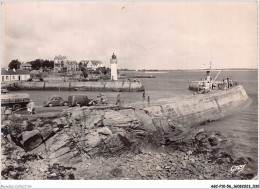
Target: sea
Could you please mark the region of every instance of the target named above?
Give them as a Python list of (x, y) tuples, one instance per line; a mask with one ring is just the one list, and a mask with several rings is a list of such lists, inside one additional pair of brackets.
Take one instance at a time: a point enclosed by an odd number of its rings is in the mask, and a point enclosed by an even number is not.
[[(250, 99), (248, 105), (234, 114), (219, 120), (198, 126), (205, 130), (218, 131), (229, 140), (233, 142), (232, 153), (236, 158), (243, 157), (252, 159), (257, 170), (258, 164), (258, 70), (223, 70), (218, 76), (217, 80), (222, 80), (228, 77), (242, 85), (246, 91)], [(193, 94), (188, 89), (190, 81), (202, 79), (205, 75), (205, 71), (201, 70), (183, 71), (155, 72), (143, 73), (147, 75), (154, 75), (156, 78), (141, 78), (139, 79), (142, 83), (145, 89), (145, 99), (143, 99), (143, 92), (120, 92), (122, 101), (126, 104), (130, 104), (132, 103), (146, 101), (149, 95), (151, 103), (152, 102), (162, 98), (170, 98)], [(52, 95), (60, 95), (65, 99), (72, 94), (87, 94), (91, 98), (96, 98), (101, 92), (75, 91), (18, 91), (29, 93), (31, 97), (35, 102), (36, 106), (41, 106), (43, 101)], [(102, 92), (110, 99), (115, 102), (116, 97), (119, 93), (117, 92)], [(212, 78), (215, 78), (219, 71), (211, 71)]]

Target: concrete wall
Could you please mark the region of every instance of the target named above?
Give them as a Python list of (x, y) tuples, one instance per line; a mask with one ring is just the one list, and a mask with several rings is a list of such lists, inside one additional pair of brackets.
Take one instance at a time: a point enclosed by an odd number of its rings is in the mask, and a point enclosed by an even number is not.
[(145, 89), (144, 88), (141, 83), (136, 82), (132, 82), (114, 81), (115, 82), (110, 81), (106, 82), (105, 81), (102, 81), (98, 82), (18, 82), (14, 85), (20, 90), (76, 90), (97, 91), (108, 91), (129, 92), (133, 92), (142, 91)]
[(237, 109), (247, 102), (248, 98), (247, 94), (242, 86), (237, 86), (225, 91), (218, 91), (211, 94), (199, 94), (181, 99), (175, 100), (169, 99), (170, 103), (166, 103), (162, 105), (152, 106), (153, 107), (144, 108), (151, 116), (168, 117), (173, 119), (186, 126), (192, 126), (207, 121), (216, 120), (220, 119), (229, 114), (233, 113)]

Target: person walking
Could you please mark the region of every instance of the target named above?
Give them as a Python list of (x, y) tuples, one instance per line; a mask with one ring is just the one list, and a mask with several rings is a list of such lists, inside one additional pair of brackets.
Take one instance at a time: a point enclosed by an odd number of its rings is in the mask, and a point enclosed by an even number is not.
[(117, 96), (116, 106), (117, 105), (121, 106), (121, 98), (119, 93)]
[(29, 114), (35, 114), (35, 105), (33, 100), (30, 100), (30, 101), (27, 106), (27, 110)]

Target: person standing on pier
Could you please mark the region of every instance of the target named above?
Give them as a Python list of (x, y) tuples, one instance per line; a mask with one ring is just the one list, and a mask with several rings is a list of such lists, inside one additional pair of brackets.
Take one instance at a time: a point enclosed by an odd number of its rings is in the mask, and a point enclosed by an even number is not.
[(119, 93), (117, 96), (116, 106), (117, 105), (121, 106), (121, 98)]
[(143, 93), (143, 101), (145, 101), (145, 90)]

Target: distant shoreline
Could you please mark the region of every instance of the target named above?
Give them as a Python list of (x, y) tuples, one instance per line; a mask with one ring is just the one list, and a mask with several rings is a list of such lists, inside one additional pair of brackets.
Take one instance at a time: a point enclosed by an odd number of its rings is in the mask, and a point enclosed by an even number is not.
[[(166, 73), (176, 71), (205, 71), (210, 69), (177, 69), (175, 70), (160, 70), (156, 71), (158, 70), (154, 71), (156, 70), (152, 71), (154, 70), (140, 71), (141, 70), (136, 71), (132, 71), (132, 72), (136, 72), (151, 73)], [(241, 68), (236, 68), (232, 69), (226, 68), (228, 69), (222, 69), (223, 72), (224, 71), (257, 71), (258, 69), (243, 68), (239, 69)], [(211, 71), (220, 71), (221, 69), (211, 69)]]

